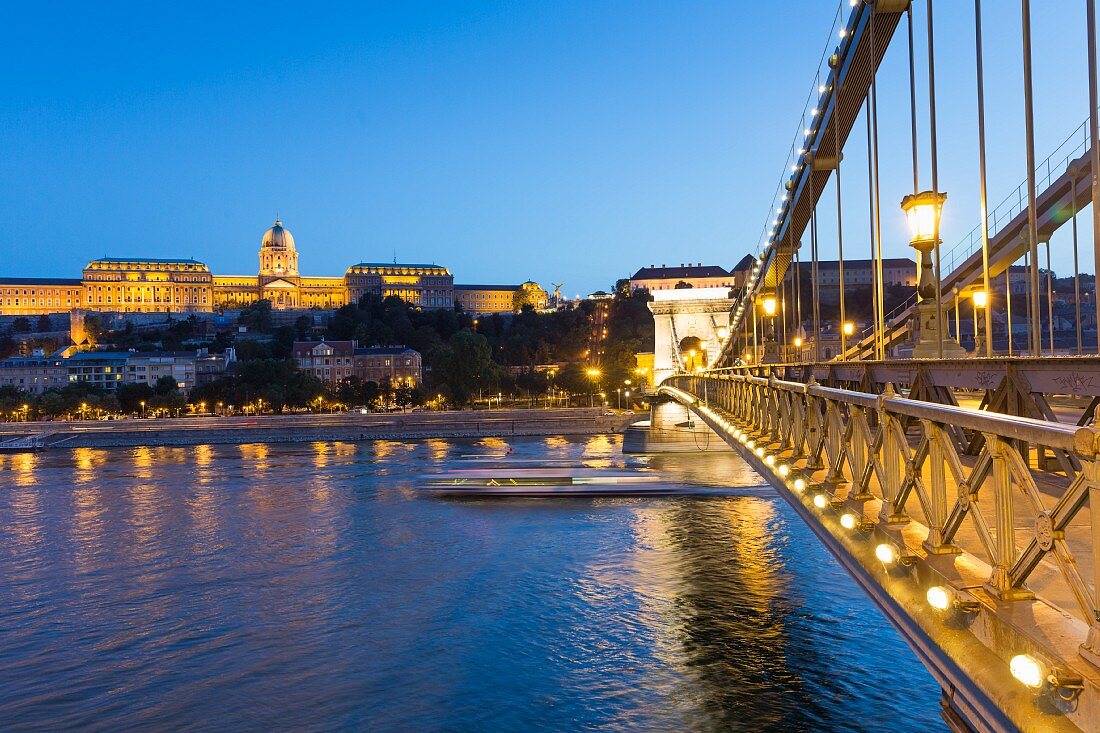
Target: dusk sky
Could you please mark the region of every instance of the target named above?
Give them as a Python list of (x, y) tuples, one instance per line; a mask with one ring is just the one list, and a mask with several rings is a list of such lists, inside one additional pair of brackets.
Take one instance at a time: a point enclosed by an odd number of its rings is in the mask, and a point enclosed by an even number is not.
[[(85, 262), (99, 256), (195, 257), (222, 274), (255, 274), (261, 233), (278, 214), (297, 239), (302, 274), (337, 275), (358, 261), (434, 262), (448, 266), (461, 283), (563, 282), (569, 295), (604, 288), (643, 265), (702, 261), (728, 267), (756, 247), (838, 6), (830, 2), (725, 2), (294, 3), (30, 3), (7, 7), (0, 110), (1, 276), (78, 276)], [(972, 2), (939, 2), (936, 19), (941, 188), (950, 194), (942, 228), (948, 248), (978, 223)], [(1038, 159), (1053, 151), (1087, 116), (1084, 3), (1035, 0), (1033, 8)], [(985, 23), (991, 206), (1013, 191), (1025, 176), (1018, 3), (987, 2)], [(911, 189), (907, 61), (903, 22), (880, 73), (883, 221), (887, 256), (910, 256), (899, 200)], [(845, 243), (849, 257), (867, 257), (866, 142), (861, 118), (845, 151)], [(916, 3), (923, 187), (929, 187), (924, 7)], [(836, 256), (832, 193), (821, 219), (823, 257)], [(1070, 274), (1069, 227), (1055, 236), (1055, 270)], [(1082, 231), (1083, 270), (1093, 271), (1087, 210)]]

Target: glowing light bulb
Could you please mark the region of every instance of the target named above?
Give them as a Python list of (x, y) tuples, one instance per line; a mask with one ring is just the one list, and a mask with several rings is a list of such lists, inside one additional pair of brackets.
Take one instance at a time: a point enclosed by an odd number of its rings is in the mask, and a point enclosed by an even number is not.
[(1010, 661), (1010, 669), (1011, 673), (1015, 678), (1028, 687), (1037, 688), (1043, 685), (1045, 677), (1042, 666), (1037, 660), (1029, 655), (1021, 654), (1013, 657)]
[(877, 546), (875, 550), (876, 559), (885, 564), (889, 564), (894, 563), (897, 559), (897, 553), (893, 546), (885, 543)]
[(775, 456), (768, 454), (764, 459), (764, 463), (769, 466), (774, 466), (775, 462)]
[(800, 477), (795, 479), (793, 483), (793, 488), (797, 491), (801, 492), (806, 489), (806, 484), (805, 480)]
[(763, 458), (765, 453), (763, 446), (756, 448), (755, 453), (758, 457)]
[(947, 610), (951, 605), (951, 596), (949, 592), (946, 588), (939, 586), (934, 586), (929, 588), (926, 594), (926, 598), (930, 606), (938, 610), (943, 611)]
[(786, 464), (780, 464), (777, 469), (778, 473), (781, 477), (787, 477), (790, 473), (790, 467)]
[(840, 523), (845, 529), (852, 530), (857, 526), (857, 519), (855, 515), (850, 513), (845, 513), (840, 518)]
[(824, 494), (816, 494), (813, 499), (814, 506), (820, 509), (823, 509), (827, 506), (828, 502)]

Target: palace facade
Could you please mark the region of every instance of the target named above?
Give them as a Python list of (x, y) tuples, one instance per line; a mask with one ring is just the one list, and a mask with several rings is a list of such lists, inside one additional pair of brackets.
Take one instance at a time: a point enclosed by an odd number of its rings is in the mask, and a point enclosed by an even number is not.
[(90, 261), (80, 279), (24, 278), (0, 278), (0, 315), (41, 315), (81, 309), (105, 312), (163, 312), (178, 313), (205, 312), (243, 307), (265, 298), (277, 309), (335, 309), (370, 293), (385, 297), (394, 295), (424, 309), (452, 309), (454, 305), (454, 280), (448, 268), (433, 264), (361, 263), (350, 266), (342, 277), (301, 276), (298, 265), (298, 256), (293, 235), (277, 220), (262, 236), (257, 275), (214, 275), (204, 263), (191, 259), (105, 258)]

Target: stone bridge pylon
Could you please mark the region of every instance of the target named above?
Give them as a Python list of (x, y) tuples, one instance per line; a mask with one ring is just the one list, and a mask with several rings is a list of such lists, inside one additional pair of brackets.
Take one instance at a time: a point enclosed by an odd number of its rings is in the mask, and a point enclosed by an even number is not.
[(677, 373), (690, 372), (709, 367), (718, 359), (724, 341), (729, 331), (732, 304), (730, 288), (690, 288), (655, 291), (649, 307), (654, 316), (655, 330), (653, 384), (658, 385), (666, 378)]

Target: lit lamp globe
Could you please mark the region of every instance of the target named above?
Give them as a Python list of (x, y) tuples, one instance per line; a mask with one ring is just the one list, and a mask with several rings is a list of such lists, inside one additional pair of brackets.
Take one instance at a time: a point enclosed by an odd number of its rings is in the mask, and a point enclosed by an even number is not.
[(771, 317), (775, 316), (777, 312), (777, 299), (773, 296), (768, 296), (763, 299), (762, 304), (764, 315)]
[(974, 308), (985, 308), (988, 304), (988, 292), (981, 289), (973, 291), (972, 296)]
[(929, 191), (923, 191), (918, 193), (908, 195), (903, 198), (901, 206), (908, 220), (912, 236), (912, 243), (915, 248), (918, 242), (922, 243), (927, 242), (934, 245), (938, 237), (943, 205), (946, 199), (946, 194)]

